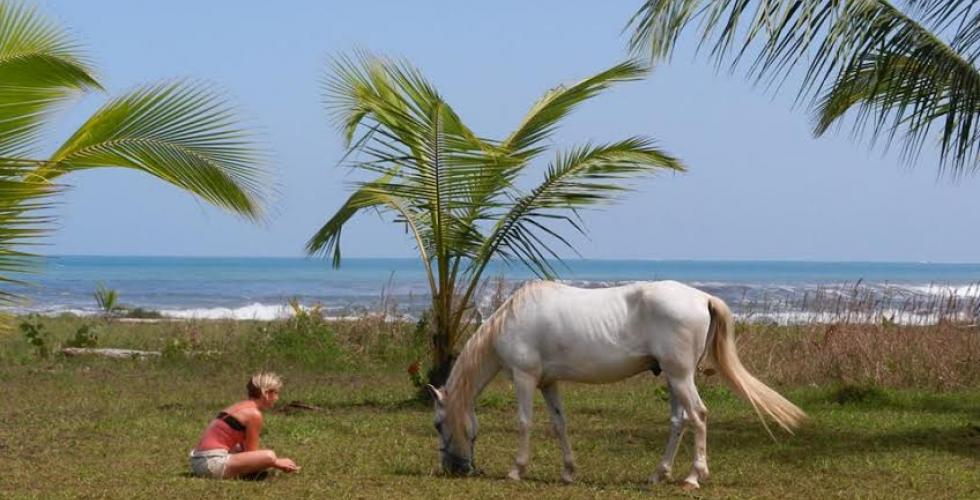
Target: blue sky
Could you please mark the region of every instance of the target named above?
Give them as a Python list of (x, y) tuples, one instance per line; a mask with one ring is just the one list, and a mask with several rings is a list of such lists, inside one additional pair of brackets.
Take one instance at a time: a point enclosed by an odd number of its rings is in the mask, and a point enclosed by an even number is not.
[[(212, 208), (145, 175), (118, 170), (86, 172), (66, 179), (72, 187), (60, 208), (61, 224), (44, 251), (52, 254), (262, 256), (299, 256), (306, 240), (343, 201), (353, 177), (336, 164), (344, 150), (322, 106), (318, 81), (326, 74), (329, 57), (358, 48), (409, 59), (425, 73), (472, 128), (485, 136), (500, 137), (516, 125), (528, 107), (548, 88), (590, 75), (625, 58), (623, 26), (640, 2), (548, 1), (451, 2), (447, 0), (336, 2), (195, 1), (139, 2), (50, 0), (38, 2), (43, 11), (71, 29), (93, 58), (110, 96), (161, 79), (188, 77), (206, 80), (227, 91), (274, 152), (272, 167), (280, 192), (263, 224), (255, 225)], [(810, 116), (792, 108), (791, 92), (774, 95), (753, 87), (740, 75), (716, 72), (708, 61), (685, 46), (669, 64), (660, 65), (646, 81), (624, 85), (581, 107), (557, 136), (556, 147), (646, 134), (687, 163), (690, 173), (646, 179), (621, 203), (585, 214), (589, 238), (572, 238), (582, 257), (652, 259), (770, 259), (977, 262), (980, 239), (980, 178), (972, 176), (955, 183), (935, 176), (934, 158), (928, 151), (911, 168), (843, 132), (815, 140), (810, 133)], [(366, 213), (344, 234), (346, 256), (375, 257), (413, 256), (413, 249), (402, 229)], [(108, 97), (88, 95), (56, 116), (45, 148), (48, 153)]]

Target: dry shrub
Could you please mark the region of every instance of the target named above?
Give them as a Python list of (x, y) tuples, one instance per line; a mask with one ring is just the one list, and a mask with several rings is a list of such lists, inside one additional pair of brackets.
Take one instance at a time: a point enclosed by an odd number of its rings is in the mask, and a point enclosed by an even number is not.
[(374, 356), (384, 356), (394, 351), (403, 351), (411, 341), (407, 338), (411, 333), (415, 324), (377, 314), (365, 314), (354, 318), (349, 318), (330, 322), (330, 328), (334, 332), (336, 340), (350, 352)]
[(892, 387), (913, 387), (946, 390), (980, 386), (980, 326), (942, 321), (937, 324), (923, 326), (897, 325), (892, 323), (870, 324), (837, 323), (831, 324), (775, 325), (739, 324), (739, 353), (746, 365), (767, 382), (790, 385), (835, 383)]

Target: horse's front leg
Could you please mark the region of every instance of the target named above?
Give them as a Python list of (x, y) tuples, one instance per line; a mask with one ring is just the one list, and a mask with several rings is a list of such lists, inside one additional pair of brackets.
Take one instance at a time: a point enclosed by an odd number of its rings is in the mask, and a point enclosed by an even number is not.
[(563, 461), (563, 470), (561, 476), (563, 482), (568, 483), (573, 482), (576, 470), (576, 466), (574, 457), (566, 432), (566, 427), (563, 409), (558, 389), (557, 383), (551, 383), (541, 388), (542, 393), (548, 408), (553, 426), (555, 432), (561, 448)]
[(530, 447), (529, 440), (532, 423), (533, 407), (533, 395), (537, 382), (537, 378), (524, 372), (514, 370), (513, 379), (518, 407), (518, 449), (514, 466), (508, 475), (508, 479), (521, 480), (526, 470), (530, 456)]

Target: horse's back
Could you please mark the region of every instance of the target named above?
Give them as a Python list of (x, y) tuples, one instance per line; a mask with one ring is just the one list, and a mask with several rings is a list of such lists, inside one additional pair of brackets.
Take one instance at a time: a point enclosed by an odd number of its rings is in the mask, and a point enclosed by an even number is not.
[(707, 294), (678, 282), (663, 281), (639, 283), (611, 288), (587, 289), (546, 282), (534, 283), (515, 293), (507, 313), (509, 317), (498, 341), (498, 350), (506, 364), (540, 370), (544, 378), (590, 382), (605, 382), (619, 380), (650, 368), (654, 362), (667, 351), (676, 351), (679, 344), (690, 345), (689, 339), (678, 342), (677, 335), (689, 336), (698, 329), (706, 331), (709, 320), (707, 313)]

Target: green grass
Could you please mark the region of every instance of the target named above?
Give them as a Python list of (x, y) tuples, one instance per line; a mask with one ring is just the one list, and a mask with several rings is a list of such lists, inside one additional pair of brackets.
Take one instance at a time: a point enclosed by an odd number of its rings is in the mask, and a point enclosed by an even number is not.
[[(646, 482), (661, 456), (668, 429), (662, 381), (648, 374), (608, 386), (566, 385), (563, 389), (571, 439), (579, 465), (578, 483), (567, 486), (559, 482), (560, 456), (539, 395), (536, 404), (529, 479), (517, 484), (504, 479), (516, 451), (515, 408), (508, 381), (499, 377), (479, 401), (480, 430), (475, 456), (484, 476), (463, 479), (440, 476), (430, 409), (412, 400), (413, 389), (403, 367), (418, 354), (406, 337), (390, 337), (388, 349), (352, 347), (355, 327), (332, 326), (334, 355), (323, 358), (323, 367), (299, 355), (297, 343), (272, 343), (261, 349), (248, 344), (264, 338), (255, 324), (197, 323), (197, 346), (222, 351), (209, 357), (177, 356), (147, 361), (51, 358), (37, 361), (19, 333), (0, 338), (0, 498), (110, 497), (115, 498), (239, 498), (247, 496), (278, 498), (396, 497), (553, 498), (627, 497), (652, 498), (687, 496), (677, 485), (649, 486)], [(712, 476), (694, 496), (709, 498), (937, 498), (977, 498), (980, 494), (980, 388), (939, 392), (911, 389), (809, 387), (779, 388), (812, 417), (795, 436), (780, 435), (772, 442), (748, 406), (708, 380), (701, 391), (710, 411), (708, 445)], [(321, 411), (277, 409), (269, 413), (262, 443), (304, 466), (297, 475), (277, 475), (263, 482), (205, 480), (189, 477), (186, 456), (209, 418), (223, 406), (243, 396), (246, 375), (259, 368), (277, 369), (287, 378), (281, 402), (300, 400), (321, 407)], [(99, 338), (100, 346), (160, 348), (187, 332), (188, 324), (113, 324)], [(690, 434), (674, 466), (675, 478), (683, 478), (690, 466)], [(65, 337), (77, 327), (74, 319), (50, 320), (51, 335)]]

